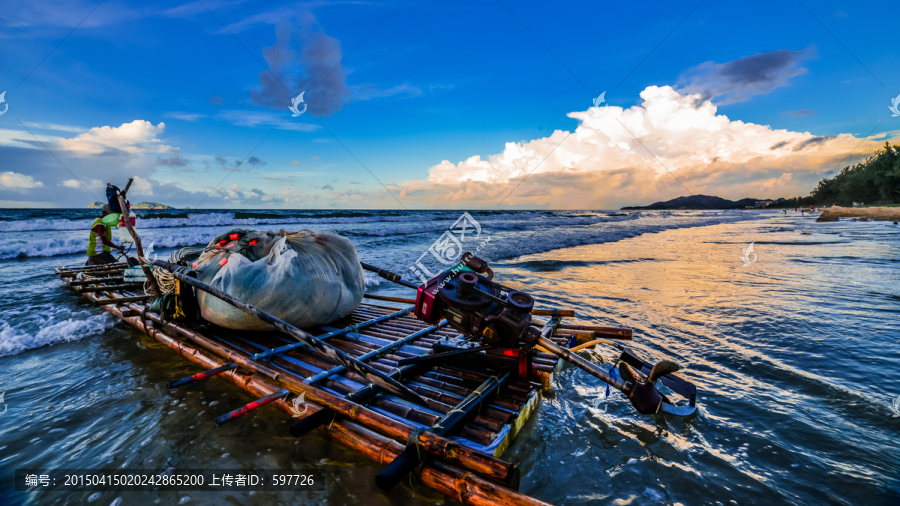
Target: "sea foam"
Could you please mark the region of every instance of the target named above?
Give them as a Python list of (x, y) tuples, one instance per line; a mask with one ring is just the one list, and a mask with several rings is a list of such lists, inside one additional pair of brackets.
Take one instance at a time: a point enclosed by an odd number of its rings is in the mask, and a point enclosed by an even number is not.
[[(89, 312), (71, 312), (70, 308), (59, 308), (50, 315), (44, 317), (36, 316), (30, 321), (15, 328), (4, 322), (0, 322), (0, 356), (14, 355), (26, 350), (62, 342), (72, 341), (99, 334), (114, 326), (117, 320), (107, 313), (97, 315)], [(34, 327), (40, 328), (35, 333)], [(70, 318), (61, 319), (66, 316)]]

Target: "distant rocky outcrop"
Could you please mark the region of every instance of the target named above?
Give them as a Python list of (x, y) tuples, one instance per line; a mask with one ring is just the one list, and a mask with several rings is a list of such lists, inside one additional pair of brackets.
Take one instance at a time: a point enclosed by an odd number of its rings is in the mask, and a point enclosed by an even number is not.
[(159, 203), (153, 202), (141, 202), (132, 205), (132, 209), (175, 209), (174, 207), (165, 205)]
[(102, 209), (102, 207), (107, 204), (104, 202), (94, 202), (87, 206), (88, 209)]
[(690, 210), (711, 210), (742, 209), (755, 206), (759, 199), (748, 198), (734, 201), (714, 196), (697, 195), (679, 197), (665, 202), (659, 202), (646, 206), (633, 206), (620, 208), (623, 210), (677, 210), (681, 209)]

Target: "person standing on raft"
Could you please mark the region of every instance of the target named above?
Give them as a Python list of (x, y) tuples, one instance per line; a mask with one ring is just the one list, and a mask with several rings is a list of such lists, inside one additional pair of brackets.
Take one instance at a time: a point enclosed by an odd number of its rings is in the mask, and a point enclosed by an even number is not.
[(111, 253), (111, 249), (115, 249), (120, 251), (124, 251), (124, 246), (113, 243), (112, 240), (111, 227), (102, 222), (102, 218), (112, 213), (108, 205), (104, 205), (101, 217), (94, 220), (91, 226), (87, 251), (88, 260), (85, 265), (89, 266), (94, 265), (102, 265), (116, 262), (116, 258)]

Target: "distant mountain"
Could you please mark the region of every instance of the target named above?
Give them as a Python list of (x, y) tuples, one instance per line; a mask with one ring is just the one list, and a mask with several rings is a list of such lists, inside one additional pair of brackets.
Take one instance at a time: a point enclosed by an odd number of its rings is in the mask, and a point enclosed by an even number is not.
[(633, 206), (620, 208), (623, 210), (675, 210), (679, 209), (696, 210), (712, 210), (735, 209), (743, 209), (748, 206), (754, 206), (759, 199), (746, 198), (737, 201), (733, 201), (714, 196), (696, 195), (679, 197), (665, 202), (659, 202), (646, 206)]
[(103, 202), (94, 202), (87, 206), (88, 209), (101, 209), (107, 203)]
[(133, 205), (132, 204), (132, 208), (137, 209), (176, 209), (173, 207), (154, 202), (141, 202)]

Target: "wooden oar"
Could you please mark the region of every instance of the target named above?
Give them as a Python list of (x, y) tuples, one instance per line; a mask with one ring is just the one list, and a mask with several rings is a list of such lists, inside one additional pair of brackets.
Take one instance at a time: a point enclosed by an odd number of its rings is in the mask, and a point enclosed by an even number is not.
[(559, 346), (548, 338), (552, 334), (554, 321), (550, 321), (541, 331), (541, 335), (537, 340), (537, 344), (554, 354), (603, 381), (627, 396), (637, 411), (642, 414), (652, 414), (661, 411), (680, 416), (690, 416), (696, 412), (696, 406), (680, 406), (672, 404), (656, 389), (655, 382), (663, 376), (678, 371), (679, 367), (671, 361), (661, 361), (652, 368), (647, 381), (637, 381), (631, 370), (626, 364), (627, 372), (619, 375), (611, 375), (609, 371), (580, 357), (569, 349)]
[(356, 373), (393, 394), (409, 401), (427, 407), (427, 402), (417, 394), (403, 385), (365, 363), (359, 361), (337, 349), (270, 314), (201, 281), (191, 276), (186, 275), (187, 269), (176, 264), (161, 260), (154, 260), (152, 264), (170, 271), (176, 279), (210, 294), (289, 335), (293, 337), (313, 350), (320, 353), (349, 370)]
[[(133, 238), (138, 256), (139, 263), (149, 283), (151, 289), (155, 297), (161, 297), (162, 293), (156, 279), (149, 268), (144, 261), (143, 250), (140, 237), (135, 231), (131, 224), (123, 194), (117, 196), (122, 212), (126, 213), (123, 222), (126, 228)], [(133, 178), (130, 178), (125, 190), (131, 185)]]

